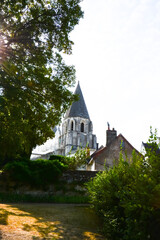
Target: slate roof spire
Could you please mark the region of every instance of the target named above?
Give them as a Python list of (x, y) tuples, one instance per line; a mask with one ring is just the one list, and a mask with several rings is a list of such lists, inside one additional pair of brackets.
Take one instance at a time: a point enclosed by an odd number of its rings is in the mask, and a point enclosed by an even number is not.
[(65, 119), (71, 117), (79, 117), (83, 118), (90, 119), (86, 105), (84, 99), (80, 86), (79, 81), (76, 89), (75, 92), (75, 94), (79, 95), (79, 100), (75, 102), (73, 102), (71, 106), (67, 112), (66, 111)]

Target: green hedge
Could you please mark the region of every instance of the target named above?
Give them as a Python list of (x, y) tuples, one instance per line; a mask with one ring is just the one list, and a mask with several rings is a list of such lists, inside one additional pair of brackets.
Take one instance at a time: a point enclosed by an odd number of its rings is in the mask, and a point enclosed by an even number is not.
[(70, 167), (70, 166), (72, 162), (72, 158), (70, 157), (68, 157), (60, 155), (51, 155), (49, 159), (49, 160), (54, 161), (59, 161), (59, 162), (64, 164), (69, 167)]
[(65, 162), (67, 158), (67, 157), (60, 155), (51, 155), (49, 159), (50, 160), (57, 160), (61, 162)]
[(30, 161), (17, 161), (11, 162), (6, 164), (3, 169), (3, 173), (7, 178), (10, 181), (14, 181), (18, 183), (23, 183), (28, 184), (34, 186), (44, 186), (57, 181), (59, 177), (62, 173), (64, 171), (67, 169), (67, 165), (66, 165), (62, 163), (57, 160), (50, 161), (48, 160), (38, 159), (40, 160)]
[(0, 202), (3, 203), (69, 203), (80, 204), (84, 204), (88, 203), (89, 199), (88, 196), (66, 196), (62, 195), (58, 196), (51, 194), (46, 195), (42, 194), (37, 195), (27, 194), (9, 193), (0, 192)]

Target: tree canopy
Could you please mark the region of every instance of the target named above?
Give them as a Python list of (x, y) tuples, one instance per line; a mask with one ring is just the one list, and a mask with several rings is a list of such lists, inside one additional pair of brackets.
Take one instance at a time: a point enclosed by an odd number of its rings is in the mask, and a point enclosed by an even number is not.
[(0, 158), (2, 162), (19, 156), (29, 156), (33, 148), (38, 144), (42, 144), (50, 137), (54, 136), (53, 128), (60, 121), (61, 117), (75, 97), (68, 89), (73, 85), (75, 78), (75, 70), (73, 66), (67, 66), (62, 59), (61, 52), (71, 54), (72, 46), (73, 42), (69, 39), (69, 34), (73, 29), (83, 15), (79, 4), (81, 0), (1, 0), (0, 5), (0, 119), (1, 123), (0, 128)]

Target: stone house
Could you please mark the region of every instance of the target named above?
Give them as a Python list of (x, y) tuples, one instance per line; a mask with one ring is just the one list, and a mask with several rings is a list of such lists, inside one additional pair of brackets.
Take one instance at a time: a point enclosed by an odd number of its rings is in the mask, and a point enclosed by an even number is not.
[(103, 171), (105, 167), (103, 166), (105, 166), (108, 168), (112, 167), (113, 165), (117, 163), (119, 158), (120, 152), (122, 149), (122, 153), (125, 160), (127, 156), (128, 160), (129, 159), (132, 157), (132, 153), (134, 149), (137, 154), (140, 154), (126, 139), (122, 134), (119, 134), (117, 137), (117, 131), (114, 129), (110, 130), (109, 126), (108, 129), (106, 132), (106, 146), (99, 149), (92, 154), (91, 157), (90, 161), (89, 161), (87, 166), (87, 170), (92, 171)]

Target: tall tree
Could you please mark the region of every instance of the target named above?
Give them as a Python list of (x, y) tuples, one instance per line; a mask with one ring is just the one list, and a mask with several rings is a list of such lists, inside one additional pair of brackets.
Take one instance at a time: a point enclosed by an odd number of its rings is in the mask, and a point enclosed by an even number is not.
[(29, 157), (33, 148), (38, 144), (44, 143), (49, 137), (53, 137), (54, 133), (52, 129), (60, 120), (62, 115), (76, 97), (67, 89), (73, 85), (75, 78), (75, 70), (73, 66), (67, 66), (61, 57), (60, 52), (71, 54), (72, 46), (73, 42), (69, 38), (69, 34), (73, 29), (83, 15), (79, 4), (81, 0), (1, 0), (0, 3), (0, 123), (0, 161), (6, 161), (13, 159), (19, 155)]

